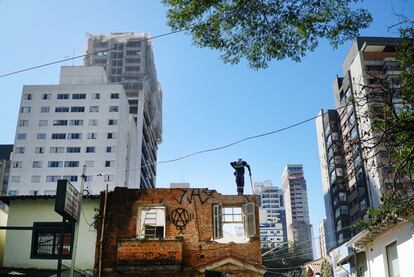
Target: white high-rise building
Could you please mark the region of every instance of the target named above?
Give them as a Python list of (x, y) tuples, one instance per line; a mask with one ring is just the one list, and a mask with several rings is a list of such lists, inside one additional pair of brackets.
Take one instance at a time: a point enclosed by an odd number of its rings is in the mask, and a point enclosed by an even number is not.
[(139, 172), (136, 168), (138, 161), (136, 148), (137, 142), (137, 130), (133, 118), (129, 113), (128, 101), (123, 86), (118, 84), (109, 83), (103, 67), (95, 66), (91, 67), (62, 67), (59, 85), (28, 85), (23, 88), (13, 152), (11, 158), (11, 165), (8, 195), (34, 195), (55, 194), (57, 179), (66, 179), (79, 188), (82, 170), (82, 166), (86, 165), (85, 187), (91, 194), (98, 194), (108, 184), (110, 189), (116, 186), (139, 187)]
[(162, 90), (157, 78), (156, 68), (154, 63), (153, 50), (150, 33), (112, 33), (103, 35), (90, 35), (87, 42), (86, 56), (84, 62), (86, 66), (95, 65), (99, 65), (105, 67), (109, 82), (123, 84), (129, 103), (129, 113), (133, 115), (137, 128), (137, 148), (138, 162), (137, 167), (141, 168), (140, 176), (140, 184), (141, 188), (150, 188), (155, 187), (157, 152), (158, 145), (162, 140)]
[(262, 182), (254, 182), (254, 190), (255, 194), (259, 195), (259, 203), (260, 235), (262, 248), (271, 248), (287, 241), (286, 223), (283, 194), (281, 189), (273, 185), (270, 179)]
[(309, 213), (306, 181), (304, 177), (303, 165), (297, 164), (287, 165), (282, 175), (282, 185), (285, 202), (287, 233), (288, 241), (298, 244), (304, 256), (312, 259), (313, 255), (312, 244), (312, 226), (310, 223)]

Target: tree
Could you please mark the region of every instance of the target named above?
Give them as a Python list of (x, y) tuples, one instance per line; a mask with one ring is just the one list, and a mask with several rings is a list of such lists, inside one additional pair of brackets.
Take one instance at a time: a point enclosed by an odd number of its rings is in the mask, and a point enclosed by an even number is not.
[(371, 161), (367, 166), (380, 169), (378, 174), (382, 174), (383, 183), (381, 188), (382, 198), (381, 205), (377, 208), (368, 210), (368, 219), (357, 224), (356, 227), (366, 229), (374, 233), (383, 224), (388, 223), (392, 224), (412, 216), (414, 212), (414, 82), (414, 22), (406, 19), (400, 29), (401, 41), (397, 49), (396, 64), (389, 66), (388, 71), (400, 71), (399, 76), (380, 75), (370, 74), (372, 84), (360, 87), (367, 93), (353, 101), (359, 105), (367, 105), (371, 107), (360, 120), (371, 120), (371, 129), (364, 134), (356, 144), (363, 145), (365, 159)]
[(168, 24), (175, 30), (185, 29), (190, 33), (196, 46), (221, 50), (224, 62), (234, 64), (239, 62), (241, 58), (246, 58), (250, 66), (256, 69), (267, 67), (269, 62), (274, 59), (279, 60), (289, 58), (297, 62), (309, 51), (313, 51), (318, 45), (318, 39), (323, 38), (328, 39), (332, 46), (335, 47), (358, 35), (359, 30), (368, 27), (373, 19), (366, 9), (354, 9), (350, 5), (364, 0), (337, 0), (333, 1), (319, 0), (184, 0), (162, 0), (167, 8)]

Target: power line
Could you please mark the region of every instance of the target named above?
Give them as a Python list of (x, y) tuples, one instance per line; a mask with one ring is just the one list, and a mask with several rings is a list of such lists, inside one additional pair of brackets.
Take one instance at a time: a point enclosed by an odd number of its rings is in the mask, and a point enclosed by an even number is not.
[[(51, 62), (38, 65), (26, 68), (11, 72), (0, 75), (0, 78), (6, 77), (12, 75), (18, 74), (24, 72), (57, 64), (89, 56), (92, 56), (97, 54), (106, 52), (106, 51), (118, 49), (127, 44), (125, 43), (121, 43), (116, 46), (111, 48), (106, 48), (106, 49), (90, 53), (80, 55), (69, 58), (62, 59)], [(147, 37), (143, 39), (139, 40), (133, 41), (132, 44), (155, 39), (163, 37), (181, 32), (188, 30), (189, 29), (182, 29), (174, 31), (173, 31), (155, 36), (151, 37)]]

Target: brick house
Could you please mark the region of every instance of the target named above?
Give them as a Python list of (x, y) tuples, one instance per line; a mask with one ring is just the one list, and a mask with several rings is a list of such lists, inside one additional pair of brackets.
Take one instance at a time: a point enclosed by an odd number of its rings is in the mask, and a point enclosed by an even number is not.
[[(223, 195), (213, 190), (199, 188), (155, 189), (138, 189), (116, 188), (113, 192), (109, 192), (106, 197), (102, 192), (99, 218), (94, 271), (99, 276), (115, 276), (129, 274), (136, 276), (263, 276), (265, 268), (262, 264), (259, 233), (259, 223), (257, 197), (252, 195), (235, 196), (231, 195)], [(102, 222), (104, 227), (103, 235), (101, 234)]]

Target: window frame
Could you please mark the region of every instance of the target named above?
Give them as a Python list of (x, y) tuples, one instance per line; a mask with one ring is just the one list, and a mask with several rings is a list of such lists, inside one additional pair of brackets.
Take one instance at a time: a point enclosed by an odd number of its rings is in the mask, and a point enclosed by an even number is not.
[[(155, 240), (164, 239), (166, 238), (167, 218), (167, 209), (166, 205), (159, 203), (161, 204), (150, 204), (138, 205), (136, 228), (136, 235), (137, 239), (149, 239)], [(142, 233), (143, 227), (142, 228), (141, 219), (142, 221), (141, 215), (143, 210), (150, 208), (162, 208), (164, 212), (164, 216), (163, 214), (164, 219), (163, 232), (163, 237), (161, 238), (155, 236), (154, 238), (146, 238), (144, 233), (143, 235)], [(155, 227), (162, 226), (160, 225), (155, 225)]]

